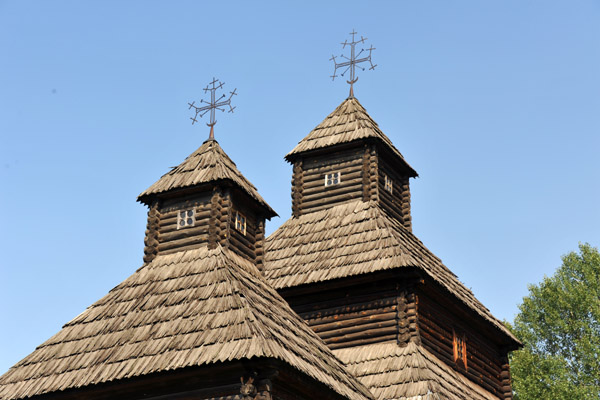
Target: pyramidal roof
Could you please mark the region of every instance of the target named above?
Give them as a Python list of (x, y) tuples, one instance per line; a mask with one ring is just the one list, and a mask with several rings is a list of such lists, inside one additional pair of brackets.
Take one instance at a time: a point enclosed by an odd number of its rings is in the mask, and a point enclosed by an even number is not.
[(179, 165), (164, 175), (156, 182), (138, 196), (138, 201), (148, 204), (149, 198), (168, 191), (189, 188), (214, 181), (225, 180), (231, 181), (259, 203), (270, 213), (269, 218), (277, 215), (274, 211), (258, 193), (256, 187), (241, 174), (236, 165), (226, 154), (215, 139), (208, 139), (196, 151), (189, 156)]
[(254, 264), (218, 246), (214, 251), (205, 247), (156, 257), (67, 324), (55, 335), (0, 377), (0, 398), (8, 400), (82, 387), (164, 371), (255, 357), (265, 357), (278, 359), (320, 382), (346, 398), (371, 399), (371, 394), (344, 367), (309, 327), (267, 283)]
[(405, 161), (403, 156), (396, 148), (391, 141), (381, 130), (377, 124), (369, 115), (366, 110), (355, 97), (349, 97), (344, 101), (315, 128), (303, 139), (302, 139), (294, 149), (285, 156), (286, 160), (290, 161), (298, 154), (336, 145), (348, 143), (362, 139), (372, 138), (377, 139), (384, 143), (390, 151), (404, 161), (413, 174), (412, 176), (417, 176), (416, 171)]
[(267, 238), (266, 245), (264, 272), (269, 283), (277, 289), (285, 288), (398, 268), (415, 267), (423, 271), (435, 281), (444, 287), (459, 300), (486, 320), (516, 343), (520, 343), (515, 337), (459, 280), (424, 244), (397, 220), (388, 216), (375, 202), (366, 202), (356, 200), (289, 219)]

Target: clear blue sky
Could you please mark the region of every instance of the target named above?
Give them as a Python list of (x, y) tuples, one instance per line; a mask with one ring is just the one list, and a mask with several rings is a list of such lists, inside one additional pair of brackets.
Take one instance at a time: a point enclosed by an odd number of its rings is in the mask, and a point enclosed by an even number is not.
[(141, 266), (146, 208), (135, 202), (136, 196), (198, 147), (209, 133), (205, 124), (191, 126), (186, 102), (203, 98), (202, 88), (215, 76), (225, 81), (228, 89), (238, 88), (235, 114), (217, 114), (216, 136), (224, 149), (280, 216), (268, 223), (268, 234), (289, 217), (291, 168), (282, 157), (348, 95), (344, 81), (331, 82), (331, 55), (342, 53), (340, 44), (354, 28), (376, 48), (373, 54), (376, 70), (362, 73), (356, 87), (356, 96), (421, 176), (411, 182), (414, 232), (476, 295), (498, 318), (512, 320), (529, 283), (537, 282), (560, 266), (560, 256), (577, 248), (578, 241), (600, 245), (600, 1), (439, 1), (342, 2), (58, 1), (0, 1), (0, 374), (34, 349), (67, 322)]

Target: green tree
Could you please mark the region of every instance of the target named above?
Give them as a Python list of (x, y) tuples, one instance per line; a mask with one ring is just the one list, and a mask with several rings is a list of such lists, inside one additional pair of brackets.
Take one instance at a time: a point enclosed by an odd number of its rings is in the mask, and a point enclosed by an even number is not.
[(515, 334), (524, 344), (524, 348), (511, 354), (511, 374), (516, 399), (523, 400), (600, 399), (600, 254), (598, 249), (587, 244), (579, 244), (579, 253), (573, 252), (562, 257), (563, 264), (552, 277), (545, 277), (539, 285), (529, 285), (529, 293), (519, 307), (520, 312), (516, 317), (512, 329)]

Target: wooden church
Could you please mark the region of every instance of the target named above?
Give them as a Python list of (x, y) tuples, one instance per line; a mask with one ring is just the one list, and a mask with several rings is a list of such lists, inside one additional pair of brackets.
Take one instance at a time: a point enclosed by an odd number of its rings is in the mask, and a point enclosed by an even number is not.
[(474, 296), (412, 233), (409, 180), (418, 175), (352, 94), (284, 157), (292, 164), (292, 217), (265, 239), (265, 221), (277, 215), (211, 136), (184, 161), (143, 192), (137, 199), (149, 208), (143, 264), (139, 269), (0, 377), (0, 400), (33, 399), (114, 399), (309, 400), (318, 399), (423, 400), (512, 399), (508, 354), (521, 344)]

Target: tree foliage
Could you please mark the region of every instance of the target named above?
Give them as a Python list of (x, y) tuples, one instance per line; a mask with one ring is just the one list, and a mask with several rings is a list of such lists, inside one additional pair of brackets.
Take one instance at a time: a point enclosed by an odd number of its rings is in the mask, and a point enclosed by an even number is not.
[(552, 277), (545, 277), (540, 285), (529, 285), (529, 295), (524, 298), (514, 322), (513, 332), (524, 344), (524, 348), (511, 354), (511, 372), (515, 398), (521, 400), (600, 399), (600, 254), (598, 249), (586, 244), (580, 244), (579, 253), (573, 252), (562, 257), (563, 264)]

